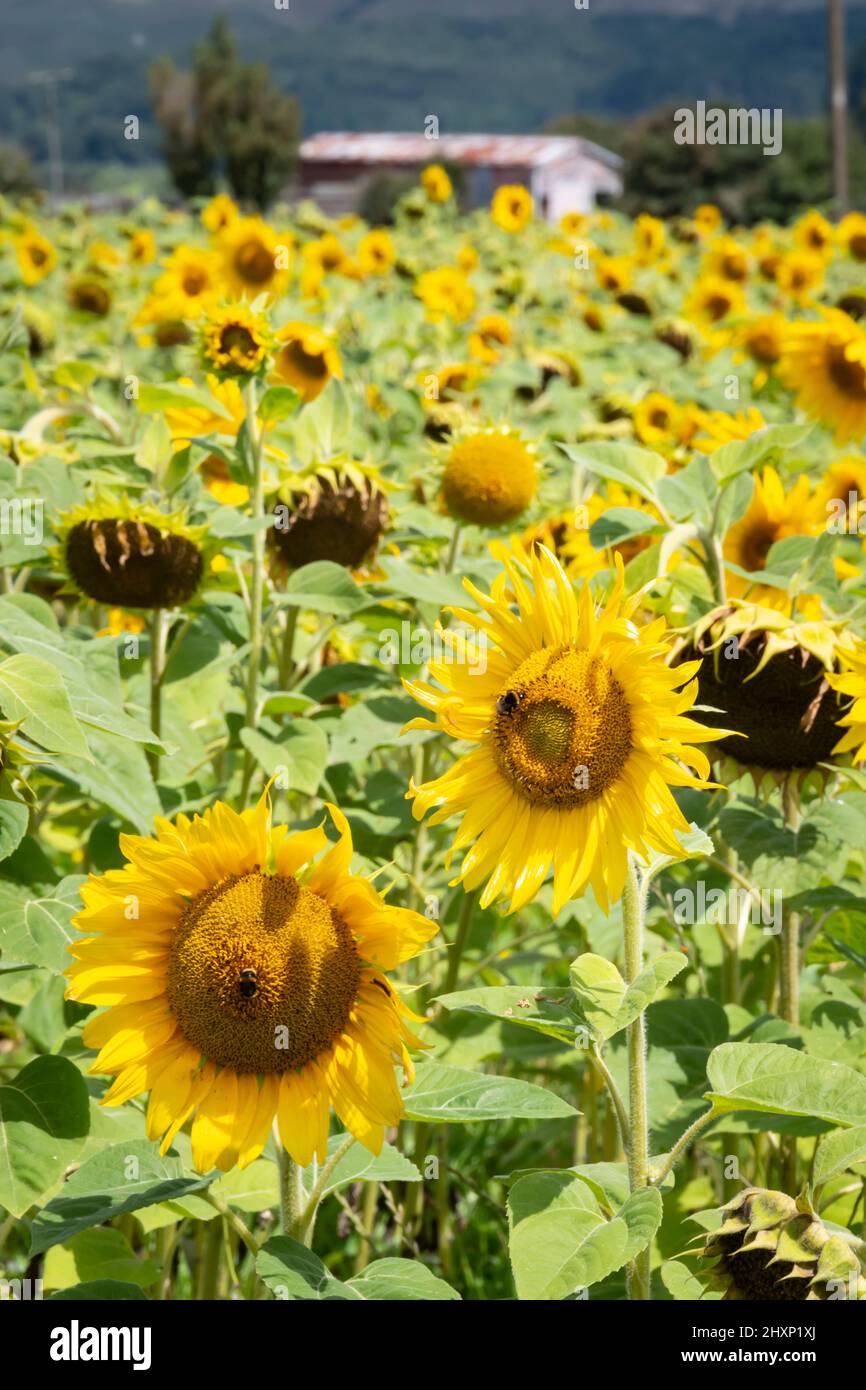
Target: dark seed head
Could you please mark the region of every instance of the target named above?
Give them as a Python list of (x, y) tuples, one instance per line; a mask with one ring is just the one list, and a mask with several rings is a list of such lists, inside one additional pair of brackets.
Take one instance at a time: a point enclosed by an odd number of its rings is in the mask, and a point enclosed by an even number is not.
[(285, 524), (271, 529), (269, 533), (273, 547), (288, 568), (295, 569), (312, 562), (326, 560), (355, 569), (375, 547), (387, 524), (388, 508), (384, 495), (368, 480), (360, 489), (347, 482), (336, 489), (324, 478), (316, 495), (303, 496)]
[(69, 574), (83, 593), (98, 602), (127, 608), (154, 609), (174, 607), (186, 603), (195, 594), (202, 577), (203, 565), (201, 552), (193, 541), (184, 536), (159, 529), (148, 523), (119, 519), (81, 521), (71, 528), (66, 539), (65, 556)]

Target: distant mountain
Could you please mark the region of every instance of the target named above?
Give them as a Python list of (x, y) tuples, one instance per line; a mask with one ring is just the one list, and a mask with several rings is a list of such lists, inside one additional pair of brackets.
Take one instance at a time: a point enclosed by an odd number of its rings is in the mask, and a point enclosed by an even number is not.
[[(67, 0), (4, 5), (0, 74), (0, 134), (28, 144), (38, 159), (44, 156), (44, 91), (29, 80), (33, 70), (70, 69), (59, 93), (65, 158), (74, 163), (145, 163), (158, 157), (158, 137), (148, 109), (147, 68), (158, 55), (169, 52), (181, 66), (219, 8), (229, 15), (246, 57), (268, 59), (280, 84), (300, 97), (307, 129), (421, 129), (426, 115), (437, 114), (442, 130), (536, 131), (553, 117), (574, 111), (627, 118), (664, 103), (717, 102), (782, 107), (788, 117), (816, 113), (825, 105), (825, 4), (820, 0), (590, 0), (586, 10), (576, 10), (572, 0), (288, 0), (289, 10), (275, 8), (275, 0), (97, 0), (72, 7)], [(847, 0), (849, 51), (866, 50), (866, 0)], [(123, 140), (123, 119), (131, 113), (141, 118), (140, 141)]]

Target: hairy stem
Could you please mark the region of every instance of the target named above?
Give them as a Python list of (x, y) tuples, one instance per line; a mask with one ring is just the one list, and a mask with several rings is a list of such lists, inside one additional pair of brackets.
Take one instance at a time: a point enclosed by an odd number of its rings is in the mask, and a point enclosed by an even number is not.
[[(645, 1025), (642, 1013), (627, 1029), (629, 1096), (629, 1133), (627, 1154), (630, 1192), (634, 1193), (649, 1185), (649, 1143)], [(622, 898), (626, 983), (630, 985), (640, 973), (643, 964), (646, 885), (640, 882), (634, 862), (630, 860), (629, 871)], [(632, 1260), (628, 1273), (629, 1298), (636, 1301), (649, 1300), (651, 1296), (650, 1277), (650, 1251), (648, 1247)]]

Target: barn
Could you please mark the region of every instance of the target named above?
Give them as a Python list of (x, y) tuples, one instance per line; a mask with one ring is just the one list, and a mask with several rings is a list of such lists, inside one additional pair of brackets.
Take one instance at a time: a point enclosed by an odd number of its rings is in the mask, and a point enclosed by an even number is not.
[(434, 162), (458, 166), (464, 171), (463, 196), (468, 206), (485, 205), (499, 185), (519, 183), (531, 190), (538, 215), (554, 223), (567, 211), (592, 211), (601, 195), (616, 196), (622, 191), (621, 158), (578, 136), (510, 135), (442, 135), (434, 139), (422, 134), (390, 133), (321, 132), (303, 141), (300, 151), (299, 183), (302, 196), (313, 198), (326, 212), (336, 214), (355, 210), (369, 181), (380, 173), (407, 173)]

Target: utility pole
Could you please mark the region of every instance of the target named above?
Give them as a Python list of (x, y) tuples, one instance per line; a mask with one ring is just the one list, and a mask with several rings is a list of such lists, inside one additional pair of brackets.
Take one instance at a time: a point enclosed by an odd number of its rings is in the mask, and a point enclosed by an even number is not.
[(70, 79), (74, 71), (69, 67), (60, 69), (31, 71), (28, 75), (28, 81), (35, 86), (41, 86), (45, 92), (46, 114), (46, 131), (49, 167), (49, 182), (52, 199), (55, 203), (61, 198), (63, 191), (63, 163), (57, 90), (59, 82)]
[(844, 0), (828, 0), (828, 77), (833, 170), (833, 193), (836, 217), (841, 217), (849, 210), (848, 123), (847, 75), (845, 53)]

